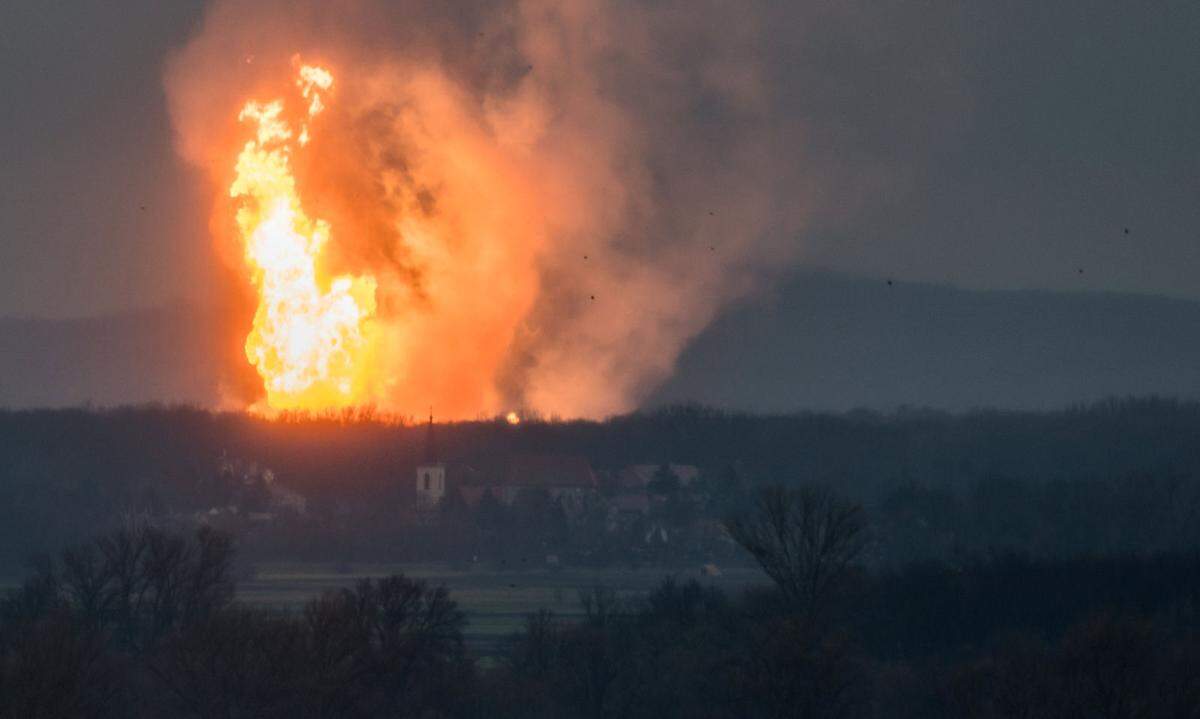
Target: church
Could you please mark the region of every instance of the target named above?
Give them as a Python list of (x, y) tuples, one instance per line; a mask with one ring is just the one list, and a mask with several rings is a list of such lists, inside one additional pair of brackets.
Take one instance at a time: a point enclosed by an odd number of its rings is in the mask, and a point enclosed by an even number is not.
[(438, 459), (435, 444), (433, 418), (431, 413), (429, 420), (426, 439), (425, 451), (423, 462), (416, 467), (416, 494), (418, 508), (430, 509), (437, 506), (446, 493), (446, 465)]
[(435, 430), (431, 414), (428, 426), (423, 458), (415, 470), (416, 509), (427, 511), (437, 507), (449, 492), (457, 492), (470, 507), (476, 505), (487, 492), (502, 504), (512, 505), (524, 491), (544, 491), (569, 510), (581, 507), (585, 498), (597, 490), (597, 479), (587, 459), (577, 456), (522, 454), (497, 457), (485, 467), (475, 468), (459, 463), (452, 468), (439, 455), (435, 439)]

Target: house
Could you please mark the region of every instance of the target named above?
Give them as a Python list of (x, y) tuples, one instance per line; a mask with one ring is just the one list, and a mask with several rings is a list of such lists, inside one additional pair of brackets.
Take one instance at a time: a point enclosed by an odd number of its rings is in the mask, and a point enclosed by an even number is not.
[(611, 510), (619, 514), (638, 515), (644, 516), (649, 513), (651, 506), (650, 498), (644, 493), (622, 492), (613, 497), (609, 503)]
[(596, 491), (597, 479), (590, 465), (585, 458), (574, 456), (526, 454), (507, 457), (485, 472), (465, 465), (453, 465), (449, 467), (448, 491), (457, 492), (467, 505), (474, 507), (489, 493), (500, 503), (507, 506), (517, 503), (522, 493), (544, 491), (551, 499), (560, 502), (569, 512), (581, 509), (587, 497)]
[(643, 491), (632, 492), (623, 491), (610, 498), (607, 504), (608, 511), (606, 524), (608, 531), (625, 531), (636, 525), (643, 518), (649, 514), (652, 504), (649, 496)]
[(282, 487), (277, 483), (270, 483), (268, 487), (270, 494), (270, 501), (272, 509), (277, 512), (281, 511), (305, 516), (307, 508), (307, 498), (300, 494)]
[(234, 488), (235, 505), (257, 514), (284, 514), (305, 515), (307, 508), (307, 499), (301, 494), (282, 486), (271, 469), (261, 466), (257, 463), (233, 458), (222, 452), (217, 463), (218, 472)]
[(497, 484), (491, 489), (499, 501), (512, 506), (522, 491), (535, 490), (545, 490), (553, 500), (560, 501), (567, 510), (580, 508), (585, 498), (597, 488), (597, 480), (589, 462), (581, 456), (528, 454), (511, 457), (506, 464)]
[(673, 477), (678, 483), (677, 487), (687, 494), (700, 476), (699, 469), (693, 465), (675, 464), (639, 464), (629, 466), (617, 472), (611, 485), (610, 497), (607, 503), (608, 512), (607, 525), (610, 531), (625, 531), (635, 527), (644, 527), (649, 519), (652, 526), (646, 539), (649, 544), (653, 538), (666, 543), (668, 535), (667, 528), (657, 525), (653, 517), (655, 508), (661, 508), (667, 501), (666, 492), (654, 483), (666, 476)]
[(699, 469), (693, 465), (677, 464), (640, 464), (627, 467), (619, 472), (617, 476), (617, 484), (623, 490), (644, 490), (655, 478), (665, 466), (675, 478), (679, 480), (680, 486), (687, 487), (699, 477)]

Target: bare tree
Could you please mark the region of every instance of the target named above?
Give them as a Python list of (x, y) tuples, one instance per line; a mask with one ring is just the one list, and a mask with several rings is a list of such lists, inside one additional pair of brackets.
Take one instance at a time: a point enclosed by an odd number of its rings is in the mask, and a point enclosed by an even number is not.
[(307, 666), (302, 625), (286, 614), (233, 605), (185, 627), (162, 648), (156, 667), (158, 676), (176, 703), (177, 715), (187, 717), (254, 717), (260, 719), (295, 718), (313, 715), (303, 704)]
[(303, 616), (309, 644), (308, 663), (312, 672), (310, 709), (314, 716), (432, 716), (451, 704), (469, 665), (461, 633), (466, 619), (444, 587), (429, 587), (423, 582), (397, 575), (377, 580), (363, 579), (353, 588), (325, 594), (308, 605)]
[(840, 500), (826, 489), (807, 486), (795, 489), (773, 486), (761, 490), (753, 510), (732, 516), (725, 521), (725, 527), (733, 539), (750, 553), (779, 587), (790, 602), (811, 618), (823, 609), (830, 591), (844, 576), (848, 568), (863, 551), (865, 523), (861, 506)]
[(63, 590), (90, 626), (111, 626), (118, 640), (139, 655), (148, 654), (161, 639), (183, 626), (200, 621), (226, 606), (232, 600), (233, 584), (229, 569), (234, 554), (230, 537), (205, 527), (198, 529), (192, 539), (156, 528), (143, 526), (116, 530), (95, 540), (94, 544), (68, 550), (63, 557)]

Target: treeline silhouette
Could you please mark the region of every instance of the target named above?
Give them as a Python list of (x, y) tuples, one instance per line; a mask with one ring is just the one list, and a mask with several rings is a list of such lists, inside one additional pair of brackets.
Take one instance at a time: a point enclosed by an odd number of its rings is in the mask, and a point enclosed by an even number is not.
[(329, 717), (426, 716), (455, 708), (461, 699), (453, 687), (472, 672), (461, 642), (464, 617), (444, 590), (400, 577), (361, 581), (355, 588), (324, 594), (293, 615), (253, 609), (233, 602), (230, 539), (203, 528), (190, 538), (143, 527), (122, 529), (66, 551), (55, 561), (44, 560), (22, 587), (8, 595), (0, 612), (0, 717)]
[[(529, 417), (515, 428), (499, 418), (436, 426), (438, 459), (485, 470), (521, 453), (584, 457), (603, 481), (630, 464), (688, 463), (701, 471), (690, 505), (676, 504), (684, 518), (714, 519), (743, 504), (763, 485), (795, 478), (830, 487), (862, 504), (876, 542), (864, 557), (870, 565), (901, 565), (920, 560), (962, 561), (997, 547), (1039, 557), (1071, 557), (1081, 553), (1163, 552), (1200, 548), (1200, 404), (1153, 398), (1109, 401), (1048, 413), (978, 411), (961, 415), (919, 410), (754, 416), (683, 405), (596, 421), (559, 421)], [(472, 510), (453, 519), (471, 526), (477, 546), (464, 546), (458, 529), (403, 526), (396, 517), (414, 498), (413, 470), (425, 454), (426, 429), (422, 423), (398, 423), (365, 411), (266, 420), (241, 413), (216, 413), (183, 406), (0, 412), (0, 573), (12, 574), (32, 554), (53, 552), (114, 526), (123, 516), (182, 517), (233, 504), (254, 512), (262, 494), (224, 469), (230, 459), (268, 470), (276, 483), (308, 499), (304, 522), (279, 521), (239, 537), (245, 555), (320, 560), (460, 559), (478, 555), (481, 546), (503, 557), (532, 547), (609, 562), (625, 561), (633, 552), (632, 540), (601, 536), (598, 522), (574, 524), (565, 531), (554, 507)], [(654, 560), (691, 562), (715, 551), (699, 542), (685, 542)]]
[(463, 640), (465, 617), (446, 590), (400, 576), (371, 580), (317, 597), (295, 613), (253, 608), (233, 601), (231, 539), (204, 528), (188, 537), (141, 525), (118, 529), (39, 562), (24, 583), (0, 602), (0, 717), (716, 717), (1111, 717), (1195, 717), (1200, 710), (1200, 555), (1051, 560), (1001, 555), (958, 566), (930, 564), (873, 573), (856, 561), (864, 546), (857, 507), (825, 490), (769, 488), (739, 514), (727, 518), (731, 531), (770, 573), (776, 584), (734, 597), (700, 583), (669, 578), (646, 597), (620, 597), (600, 586), (580, 590), (582, 617), (570, 620), (540, 610), (493, 657), (475, 657)]

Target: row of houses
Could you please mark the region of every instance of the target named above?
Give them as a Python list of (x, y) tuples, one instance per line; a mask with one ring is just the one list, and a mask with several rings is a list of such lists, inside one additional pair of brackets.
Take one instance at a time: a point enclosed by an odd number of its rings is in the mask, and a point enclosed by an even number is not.
[[(489, 493), (502, 504), (510, 506), (526, 491), (543, 491), (569, 511), (581, 508), (588, 497), (602, 493), (610, 510), (619, 514), (648, 514), (655, 499), (647, 489), (664, 472), (664, 464), (643, 464), (630, 466), (614, 473), (601, 473), (594, 470), (584, 457), (565, 455), (521, 454), (508, 457), (486, 472), (466, 464), (428, 461), (415, 469), (416, 503), (418, 510), (433, 510), (449, 495), (456, 493), (470, 506), (475, 506)], [(686, 488), (698, 478), (698, 469), (693, 465), (671, 464), (665, 467), (682, 488)]]

